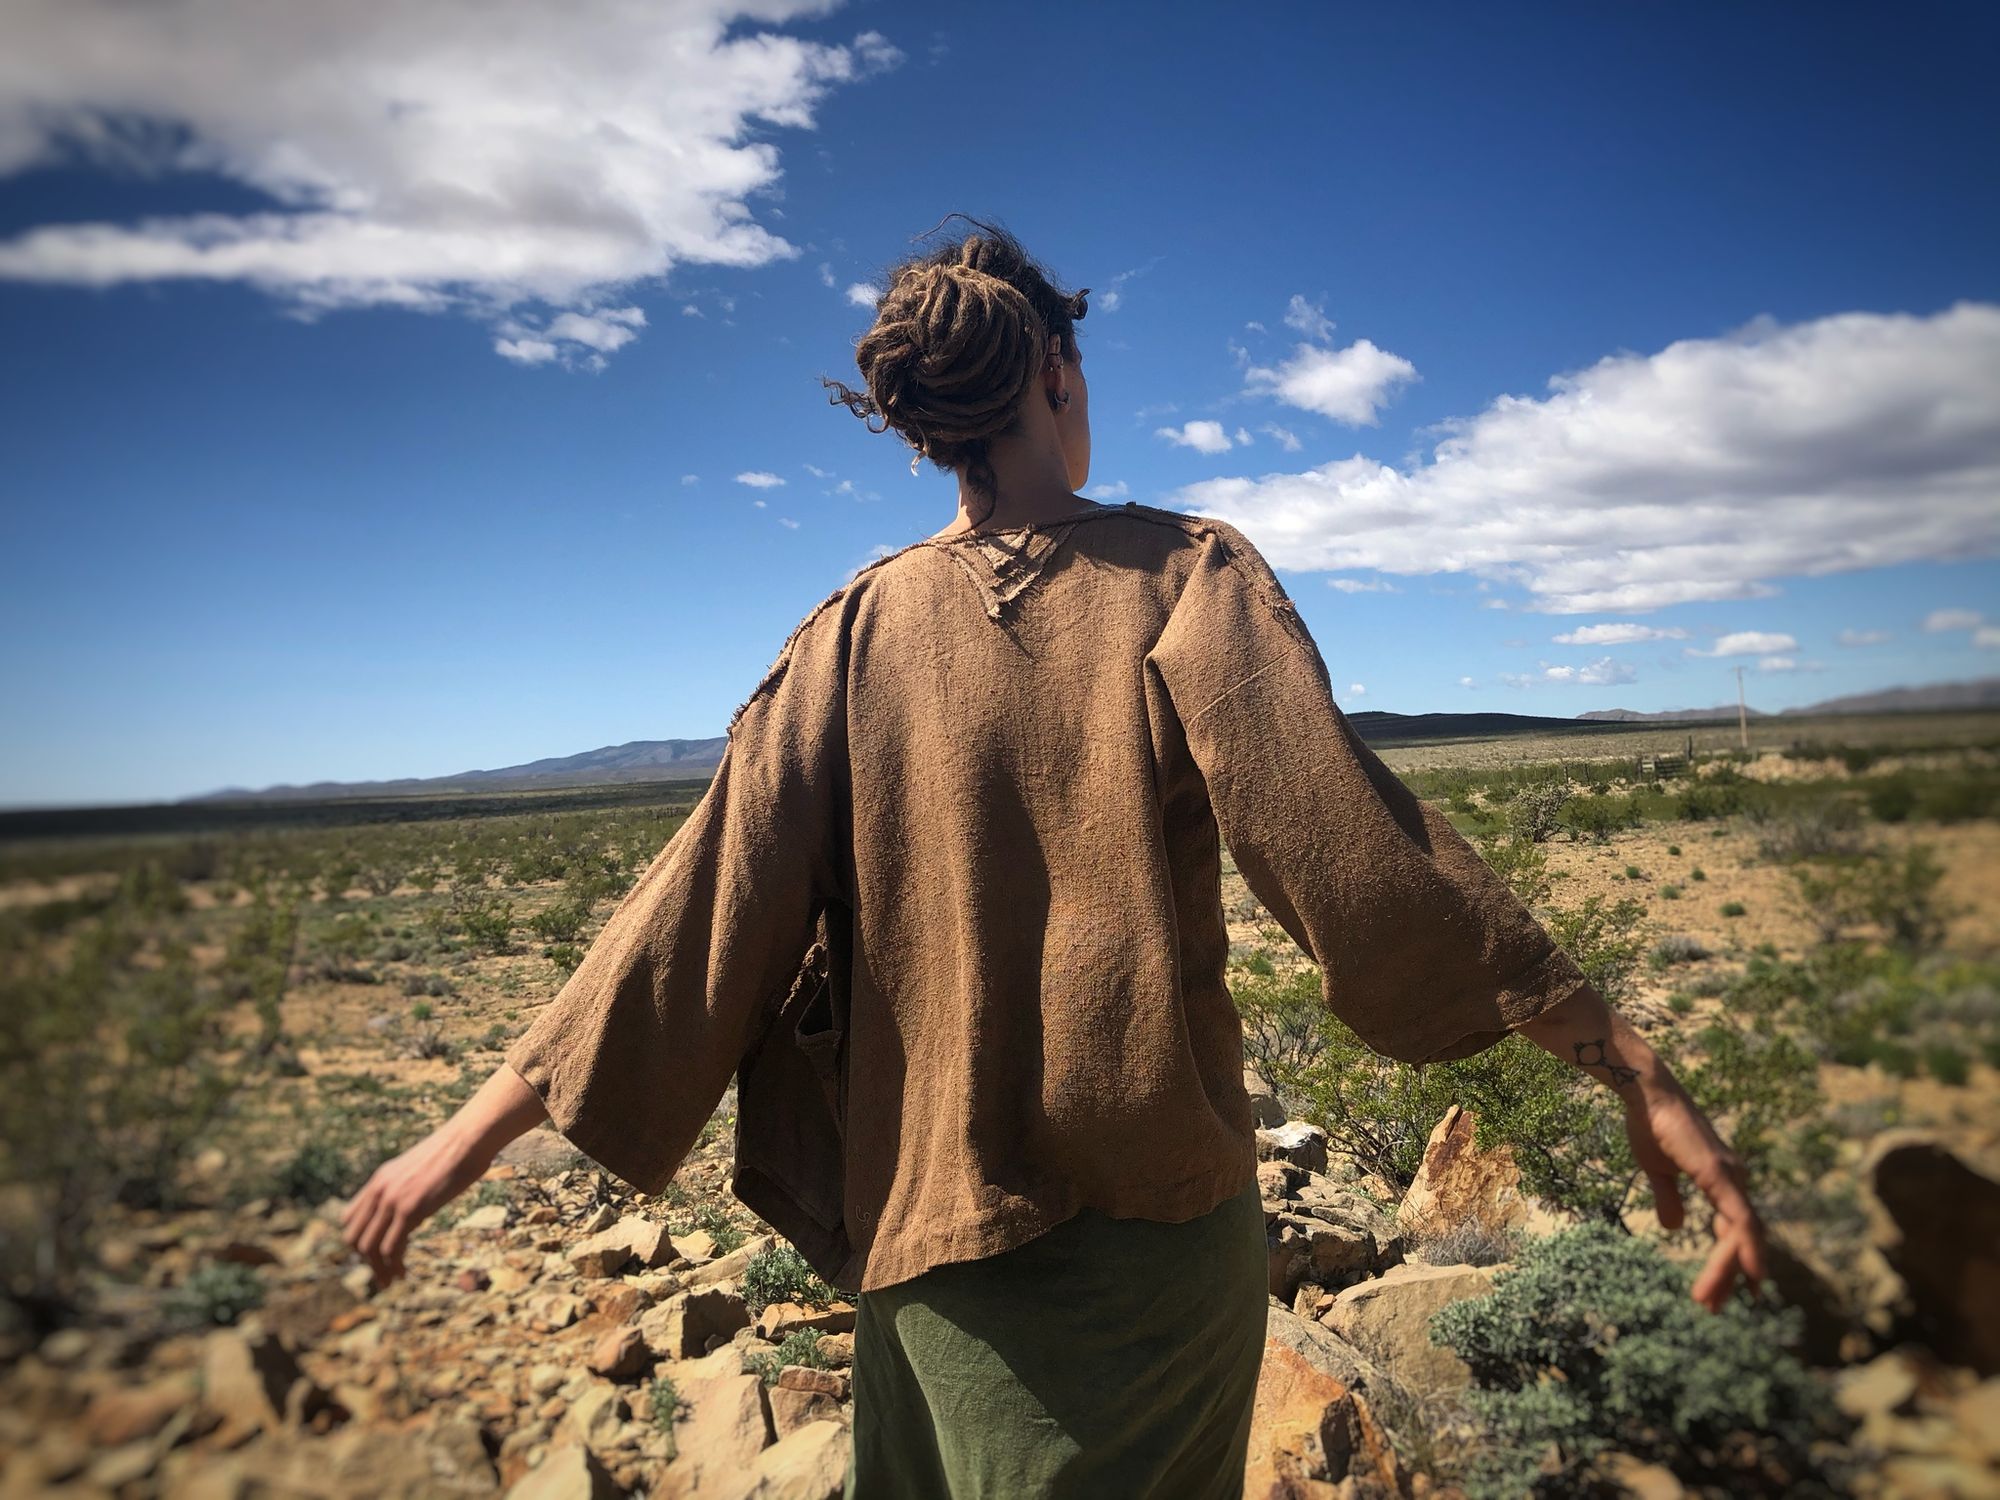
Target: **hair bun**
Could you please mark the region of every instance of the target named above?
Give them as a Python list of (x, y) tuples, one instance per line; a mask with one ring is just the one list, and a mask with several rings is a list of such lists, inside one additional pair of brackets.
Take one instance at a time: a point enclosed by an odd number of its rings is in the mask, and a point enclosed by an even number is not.
[(1036, 376), (1044, 340), (1041, 321), (1022, 292), (1004, 279), (965, 263), (948, 263), (914, 268), (889, 294), (906, 320), (913, 358), (893, 402), (896, 413), (944, 439), (960, 443), (987, 436), (1006, 426)]

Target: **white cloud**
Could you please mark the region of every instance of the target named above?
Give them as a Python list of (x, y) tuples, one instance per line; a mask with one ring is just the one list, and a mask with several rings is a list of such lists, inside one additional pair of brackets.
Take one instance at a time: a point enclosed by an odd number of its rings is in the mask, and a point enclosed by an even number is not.
[(699, 483), (699, 474), (687, 473), (680, 476), (680, 483), (684, 486), (689, 486)]
[(1608, 622), (1579, 628), (1554, 636), (1555, 643), (1578, 646), (1601, 646), (1686, 638), (1688, 631), (1678, 627), (1652, 627), (1628, 622)]
[(845, 300), (852, 305), (871, 309), (875, 307), (882, 294), (879, 288), (867, 282), (856, 282), (848, 286), (845, 292)]
[(1396, 387), (1417, 377), (1414, 365), (1363, 338), (1338, 351), (1303, 343), (1295, 346), (1293, 357), (1275, 368), (1254, 366), (1245, 371), (1245, 392), (1252, 394), (1269, 394), (1290, 405), (1351, 425), (1379, 425), (1378, 411)]
[(1973, 646), (1982, 649), (2000, 649), (2000, 627), (1992, 626), (1981, 626), (1973, 632), (1971, 639)]
[(1328, 586), (1347, 594), (1376, 593), (1394, 593), (1401, 591), (1384, 579), (1364, 580), (1347, 577), (1335, 577), (1327, 580)]
[(752, 503), (754, 508), (767, 508), (768, 502), (760, 498), (754, 499)]
[(768, 489), (783, 486), (786, 482), (780, 475), (767, 471), (744, 471), (735, 475), (735, 482), (757, 489)]
[(1402, 470), (1359, 455), (1304, 471), (1207, 480), (1178, 490), (1176, 507), (1239, 524), (1279, 566), (1301, 569), (1373, 568), (1402, 573), (1468, 572), (1525, 589), (1529, 607), (1560, 613), (1643, 611), (1685, 601), (1739, 599), (1773, 594), (1772, 578), (1824, 575), (1924, 559), (1994, 555), (2000, 545), (2000, 306), (1963, 302), (1932, 316), (1850, 312), (1784, 328), (1764, 318), (1722, 337), (1681, 341), (1652, 356), (1621, 353), (1552, 380), (1546, 398), (1502, 396), (1478, 416), (1450, 421), (1429, 460)]
[(1124, 480), (1114, 482), (1102, 483), (1092, 487), (1087, 493), (1090, 498), (1101, 500), (1123, 499), (1129, 495), (1129, 486)]
[(1934, 633), (1977, 629), (1983, 622), (1983, 614), (1978, 611), (1960, 608), (1947, 608), (1932, 611), (1923, 622), (1923, 630)]
[(803, 464), (804, 469), (815, 478), (822, 479), (834, 478), (832, 471), (825, 470), (810, 462)]
[(1232, 445), (1230, 436), (1219, 422), (1204, 419), (1186, 421), (1180, 428), (1162, 427), (1156, 428), (1156, 435), (1166, 439), (1175, 445), (1189, 447), (1206, 454), (1214, 454), (1228, 450)]
[(1892, 632), (1884, 630), (1865, 630), (1845, 629), (1840, 632), (1837, 639), (1839, 645), (1850, 648), (1860, 648), (1884, 643), (1892, 638)]
[(1308, 339), (1330, 340), (1335, 328), (1334, 322), (1324, 316), (1324, 300), (1317, 304), (1309, 302), (1303, 294), (1293, 294), (1290, 298), (1283, 319), (1285, 325), (1303, 333)]
[(798, 529), (800, 522), (793, 518), (781, 516), (777, 518), (781, 524), (789, 529)]
[(461, 311), (496, 325), (496, 351), (519, 362), (600, 364), (640, 328), (614, 293), (692, 264), (752, 268), (799, 253), (753, 217), (752, 200), (772, 193), (782, 174), (773, 129), (807, 130), (828, 91), (896, 65), (902, 56), (876, 31), (833, 46), (771, 29), (825, 14), (825, 0), (688, 0), (669, 7), (591, 0), (553, 7), (536, 0), (403, 0), (397, 4), (274, 5), (248, 0), (132, 5), (120, 0), (13, 0), (0, 68), (0, 176), (62, 161), (151, 174), (199, 172), (222, 176), (271, 200), (252, 208), (31, 226), (0, 243), (0, 279), (99, 287), (179, 278), (246, 283), (283, 299), (304, 316), (355, 305)]
[(1354, 697), (1364, 696), (1367, 690), (1364, 684), (1357, 682), (1349, 684), (1348, 695)]
[(1782, 653), (1795, 650), (1798, 644), (1796, 638), (1789, 634), (1780, 632), (1743, 631), (1725, 634), (1717, 638), (1708, 649), (1694, 647), (1684, 648), (1687, 656), (1734, 657)]
[(1462, 688), (1469, 689), (1476, 689), (1476, 680), (1471, 676), (1462, 676), (1459, 680), (1459, 684)]
[(818, 266), (818, 272), (822, 285), (828, 288), (836, 286), (836, 279), (830, 263), (822, 262)]
[(1606, 656), (1581, 667), (1569, 665), (1543, 665), (1543, 680), (1559, 683), (1600, 686), (1629, 683), (1636, 680), (1636, 672), (1630, 665)]
[(1769, 673), (1779, 673), (1797, 670), (1799, 665), (1796, 659), (1788, 656), (1776, 655), (1763, 657), (1757, 664), (1757, 671)]
[(1299, 452), (1303, 444), (1295, 433), (1277, 424), (1267, 423), (1260, 425), (1258, 430), (1274, 438), (1286, 452)]
[(1241, 446), (1250, 446), (1253, 442), (1252, 434), (1244, 427), (1239, 425), (1235, 430), (1234, 435), (1235, 442)]

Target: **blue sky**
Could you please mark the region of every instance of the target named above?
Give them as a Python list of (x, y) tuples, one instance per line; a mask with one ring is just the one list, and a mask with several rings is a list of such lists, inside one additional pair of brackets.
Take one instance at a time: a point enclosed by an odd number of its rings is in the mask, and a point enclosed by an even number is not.
[(717, 735), (799, 618), (858, 566), (951, 520), (955, 485), (825, 400), (820, 375), (845, 377), (870, 312), (851, 298), (951, 209), (1000, 218), (1093, 306), (1081, 326), (1096, 446), (1090, 493), (1227, 516), (1262, 546), (1299, 602), (1351, 710), (1667, 708), (1731, 700), (1739, 663), (1766, 710), (1878, 687), (1992, 675), (2000, 657), (2000, 205), (1989, 153), (2000, 115), (1985, 69), (2000, 27), (1984, 7), (1720, 6), (959, 8), (695, 4), (677, 36), (511, 0), (470, 28), (456, 0), (415, 0), (362, 32), (340, 6), (283, 21), (250, 0), (181, 0), (140, 14), (106, 0), (25, 0), (0, 89), (0, 687), (0, 804), (143, 800), (240, 785), (444, 774), (636, 739)]

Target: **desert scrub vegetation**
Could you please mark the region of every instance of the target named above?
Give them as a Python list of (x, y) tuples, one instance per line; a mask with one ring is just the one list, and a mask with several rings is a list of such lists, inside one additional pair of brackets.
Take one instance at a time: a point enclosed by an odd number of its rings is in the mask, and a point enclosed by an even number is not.
[(1596, 1493), (1607, 1477), (1594, 1471), (1598, 1459), (1615, 1452), (1663, 1465), (1685, 1484), (1730, 1494), (1797, 1497), (1845, 1494), (1844, 1476), (1824, 1469), (1820, 1444), (1846, 1435), (1828, 1386), (1797, 1357), (1802, 1315), (1751, 1301), (1741, 1292), (1717, 1315), (1692, 1302), (1692, 1269), (1667, 1261), (1654, 1244), (1602, 1225), (1585, 1225), (1523, 1246), (1516, 1268), (1499, 1273), (1490, 1296), (1449, 1305), (1431, 1319), (1431, 1337), (1466, 1360), (1473, 1378), (1465, 1403), (1478, 1423), (1480, 1441), (1455, 1447), (1455, 1477), (1472, 1500)]

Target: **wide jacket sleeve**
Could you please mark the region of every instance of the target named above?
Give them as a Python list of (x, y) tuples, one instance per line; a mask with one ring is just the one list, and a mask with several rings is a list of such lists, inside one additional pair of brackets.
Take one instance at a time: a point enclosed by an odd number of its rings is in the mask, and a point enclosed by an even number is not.
[(720, 764), (700, 800), (619, 904), (567, 984), (505, 1053), (505, 1060), (541, 1097), (555, 1128), (592, 1159), (641, 1190), (660, 1191), (671, 1181), (726, 1089), (743, 1056), (768, 1028), (810, 945), (820, 900), (839, 890), (845, 781), (843, 634), (837, 612), (821, 610), (796, 628), (773, 667), (733, 718)]
[(1360, 738), (1333, 698), (1328, 669), (1312, 636), (1263, 556), (1233, 526), (1212, 521), (1184, 589), (1147, 662), (1166, 690), (1209, 795), (1220, 836), (1253, 893), (1320, 967), (1325, 1004), (1372, 1048), (1387, 1056), (1412, 1063), (1470, 1055), (1589, 983), (1581, 971), (1439, 810), (1415, 796)]

